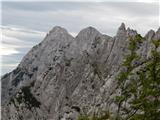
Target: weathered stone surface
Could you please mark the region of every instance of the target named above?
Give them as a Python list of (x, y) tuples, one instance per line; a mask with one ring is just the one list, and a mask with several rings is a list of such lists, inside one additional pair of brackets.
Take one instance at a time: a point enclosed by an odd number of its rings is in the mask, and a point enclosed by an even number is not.
[[(120, 69), (120, 64), (122, 61), (124, 56), (127, 52), (128, 41), (130, 36), (134, 36), (138, 34), (135, 30), (129, 29), (131, 28), (126, 29), (124, 23), (122, 23), (117, 32), (116, 36), (112, 37), (102, 34), (93, 27), (88, 27), (80, 31), (80, 32), (74, 39), (64, 28), (57, 26), (52, 29), (46, 36), (42, 42), (32, 48), (24, 57), (16, 69), (2, 77), (2, 120), (56, 120), (77, 119), (79, 114), (99, 114), (103, 111), (111, 110), (114, 114), (117, 106), (113, 102), (113, 98), (118, 92), (117, 86), (115, 78)], [(151, 30), (146, 34), (144, 42), (137, 46), (137, 53), (141, 55), (146, 59), (152, 46), (148, 43), (152, 39), (160, 39), (160, 28), (156, 33)], [(24, 99), (24, 95), (29, 97), (33, 96), (35, 105), (29, 108), (31, 99)], [(29, 88), (25, 92), (23, 91), (25, 87)]]

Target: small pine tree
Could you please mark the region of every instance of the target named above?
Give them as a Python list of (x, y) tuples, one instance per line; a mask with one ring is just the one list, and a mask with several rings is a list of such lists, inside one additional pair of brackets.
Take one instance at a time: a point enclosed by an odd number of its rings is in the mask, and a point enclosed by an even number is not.
[[(117, 113), (116, 120), (121, 120), (123, 115), (123, 119), (138, 120), (144, 119), (151, 120), (159, 120), (160, 118), (160, 53), (159, 49), (160, 45), (160, 40), (152, 40), (152, 43), (154, 47), (151, 52), (151, 56), (145, 61), (140, 66), (133, 66), (133, 62), (138, 59), (142, 59), (136, 53), (136, 45), (144, 39), (138, 35), (134, 39), (132, 38), (130, 42), (129, 47), (130, 54), (126, 56), (125, 60), (122, 65), (126, 70), (127, 71), (121, 71), (118, 76), (117, 79), (121, 90), (121, 94), (115, 97), (115, 102), (118, 103), (118, 108)], [(122, 104), (126, 102), (127, 101), (128, 105), (127, 107), (122, 105)]]
[(139, 84), (138, 89), (136, 93), (136, 96), (130, 104), (131, 104), (132, 109), (137, 109), (137, 111), (129, 118), (133, 120), (139, 119), (156, 120), (160, 120), (160, 51), (158, 51), (158, 50), (160, 46), (160, 40), (152, 40), (153, 47), (154, 47), (151, 52), (151, 56), (150, 56), (148, 61), (146, 62), (144, 66), (139, 69), (138, 74), (138, 79), (136, 80)]
[[(118, 86), (121, 91), (120, 95), (117, 95), (114, 100), (116, 104), (117, 103), (118, 107), (117, 114), (114, 119), (113, 117), (111, 118), (110, 114), (107, 113), (105, 116), (98, 117), (96, 116), (92, 117), (84, 116), (80, 116), (78, 120), (112, 120), (160, 120), (160, 40), (152, 40), (153, 49), (152, 49), (150, 57), (146, 60), (144, 61), (140, 64), (135, 66), (133, 63), (140, 60), (142, 56), (138, 56), (136, 52), (137, 48), (137, 45), (145, 40), (139, 35), (137, 35), (133, 38), (130, 38), (129, 46), (128, 51), (129, 49), (129, 54), (126, 56), (124, 61), (122, 64), (123, 71), (120, 72), (117, 77)], [(129, 105), (124, 105), (123, 103), (127, 103)]]
[[(129, 48), (128, 46), (129, 54), (125, 57), (124, 61), (121, 66), (123, 70), (123, 71), (120, 72), (117, 77), (118, 83), (118, 85), (121, 91), (120, 95), (117, 95), (115, 98), (115, 103), (117, 103), (118, 107), (116, 118), (116, 120), (118, 120), (122, 119), (122, 114), (125, 114), (129, 112), (127, 108), (121, 105), (125, 102), (131, 97), (131, 93), (128, 91), (130, 90), (128, 86), (131, 85), (126, 82), (130, 82), (133, 78), (130, 76), (133, 76), (132, 73), (133, 75), (132, 71), (134, 68), (133, 62), (139, 60), (139, 57), (136, 52), (137, 46), (138, 44), (142, 42), (143, 39), (139, 34), (137, 35), (133, 38), (131, 36), (129, 43)], [(132, 87), (134, 87), (133, 85)]]

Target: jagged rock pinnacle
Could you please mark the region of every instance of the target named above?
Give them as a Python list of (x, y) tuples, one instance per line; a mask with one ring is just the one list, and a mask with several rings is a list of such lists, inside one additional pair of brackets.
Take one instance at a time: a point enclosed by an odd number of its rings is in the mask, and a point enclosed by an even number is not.
[(95, 34), (96, 32), (96, 34), (100, 32), (95, 28), (90, 26), (88, 27), (83, 29), (79, 32), (78, 36), (82, 34)]
[(160, 26), (156, 32), (158, 34), (160, 34)]
[(51, 33), (55, 32), (60, 33), (58, 32), (62, 33), (63, 32), (68, 33), (68, 32), (65, 28), (58, 26), (57, 26), (53, 27), (53, 29), (49, 32)]
[(126, 34), (126, 30), (124, 22), (123, 24), (122, 22), (119, 28), (118, 27), (117, 35), (119, 36), (120, 34), (120, 36), (124, 34), (125, 32)]
[(124, 23), (121, 23), (121, 27), (120, 25), (119, 30), (126, 30), (125, 25)]
[(127, 31), (128, 36), (135, 36), (137, 33), (137, 31), (129, 28), (128, 26)]
[(160, 27), (159, 27), (155, 34), (154, 39), (157, 40), (160, 38)]
[(145, 36), (146, 38), (151, 39), (153, 39), (151, 38), (155, 35), (155, 31), (151, 30), (149, 31), (148, 32)]

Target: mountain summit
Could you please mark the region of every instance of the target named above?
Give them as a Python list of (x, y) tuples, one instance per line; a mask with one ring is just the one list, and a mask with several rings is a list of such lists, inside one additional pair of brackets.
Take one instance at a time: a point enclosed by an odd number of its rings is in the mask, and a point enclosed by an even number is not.
[[(2, 120), (76, 120), (80, 114), (99, 114), (105, 110), (109, 110), (115, 113), (117, 108), (113, 101), (113, 96), (118, 95), (117, 83), (115, 79), (120, 70), (120, 66), (124, 57), (127, 53), (128, 43), (130, 37), (134, 37), (139, 34), (130, 28), (126, 29), (124, 23), (122, 23), (117, 32), (116, 36), (112, 37), (101, 33), (93, 27), (88, 27), (80, 31), (80, 32), (75, 38), (67, 32), (67, 30), (58, 26), (54, 27), (46, 36), (42, 42), (32, 48), (24, 57), (16, 69), (11, 72), (6, 74), (1, 78), (2, 86), (2, 92), (1, 96), (2, 100)], [(149, 41), (152, 39), (160, 39), (160, 28), (157, 32), (149, 31), (144, 38), (146, 39), (137, 49), (137, 53), (143, 55), (145, 60), (149, 54), (151, 47)]]

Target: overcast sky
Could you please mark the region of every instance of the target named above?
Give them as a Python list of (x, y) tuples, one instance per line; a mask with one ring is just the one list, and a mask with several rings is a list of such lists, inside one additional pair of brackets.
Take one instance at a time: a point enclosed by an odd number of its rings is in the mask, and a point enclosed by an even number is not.
[[(2, 43), (0, 47), (0, 54), (2, 57), (2, 63), (0, 67), (2, 68), (1, 74), (7, 73), (15, 68), (21, 60), (22, 58), (27, 52), (32, 47), (42, 41), (46, 33), (55, 26), (61, 26), (65, 28), (74, 36), (82, 29), (88, 26), (92, 26), (96, 28), (101, 32), (111, 36), (115, 35), (118, 28), (123, 21), (126, 25), (126, 26), (137, 30), (140, 34), (145, 35), (150, 29), (157, 30), (159, 26), (159, 13), (158, 4), (157, 0), (145, 0), (145, 2), (142, 0), (135, 0), (139, 2), (127, 2), (127, 0), (116, 0), (113, 2), (100, 2), (88, 2), (89, 0), (85, 0), (85, 2), (64, 2), (65, 0), (62, 2), (40, 2), (40, 0), (33, 2), (14, 2), (5, 2), (8, 0), (3, 0), (1, 8), (2, 16), (2, 22), (0, 27), (2, 32)], [(81, 1), (77, 0), (75, 1)]]

